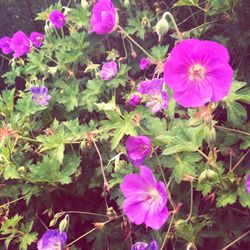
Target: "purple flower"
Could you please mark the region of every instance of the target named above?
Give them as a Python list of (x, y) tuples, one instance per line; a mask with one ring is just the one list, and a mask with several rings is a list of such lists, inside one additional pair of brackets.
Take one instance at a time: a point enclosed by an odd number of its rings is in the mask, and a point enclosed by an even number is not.
[(138, 242), (132, 245), (131, 250), (158, 250), (158, 246), (156, 241), (154, 240), (149, 244), (142, 242)]
[(37, 249), (40, 250), (62, 250), (65, 248), (67, 239), (67, 235), (66, 232), (62, 232), (61, 234), (59, 229), (54, 230), (50, 229), (46, 231), (38, 242), (37, 245)]
[(166, 221), (169, 215), (167, 207), (166, 208), (167, 198), (166, 188), (163, 182), (158, 182), (156, 181), (152, 172), (147, 166), (140, 166), (140, 175), (132, 174), (127, 174), (124, 179), (121, 185), (121, 190), (125, 198), (123, 205), (123, 211), (127, 216), (129, 220), (137, 225), (144, 223), (149, 227), (155, 230), (159, 230)]
[(129, 160), (130, 160), (135, 167), (137, 167), (141, 165), (146, 158), (151, 152), (151, 141), (149, 137), (141, 135), (142, 136), (135, 136), (137, 137), (131, 136), (129, 136), (125, 144), (126, 144), (126, 148), (128, 155)]
[(139, 92), (144, 95), (147, 95), (147, 101), (146, 106), (150, 108), (151, 112), (156, 113), (161, 110), (165, 110), (167, 108), (169, 99), (167, 92), (163, 90), (164, 79), (160, 78), (161, 79), (156, 79), (156, 78), (149, 81), (144, 81), (139, 84), (138, 89)]
[(10, 47), (11, 39), (9, 37), (5, 36), (6, 37), (2, 37), (0, 40), (0, 47), (2, 51), (3, 54), (9, 54), (13, 52), (13, 51)]
[(246, 189), (249, 194), (250, 194), (250, 174), (247, 175), (246, 185)]
[(228, 94), (232, 81), (233, 71), (229, 63), (229, 55), (227, 49), (222, 45), (216, 42), (208, 41), (202, 41), (195, 39), (187, 39), (175, 46), (164, 66), (164, 75), (166, 84), (173, 89), (173, 98), (181, 105), (185, 107), (199, 107), (210, 101), (217, 102), (223, 99)]
[(50, 13), (49, 18), (50, 21), (56, 29), (60, 29), (61, 28), (65, 25), (66, 19), (65, 15), (61, 12), (57, 10), (54, 10)]
[(91, 27), (90, 32), (94, 32), (99, 35), (103, 35), (111, 32), (114, 31), (117, 25), (118, 21), (118, 16), (116, 12), (116, 10), (111, 0), (100, 0), (94, 5), (92, 15), (90, 22)]
[(42, 86), (40, 87), (32, 86), (30, 89), (30, 90), (32, 94), (32, 98), (35, 102), (37, 105), (46, 106), (48, 105), (48, 101), (52, 98), (50, 97), (52, 96), (48, 95), (48, 91), (47, 87)]
[(138, 103), (139, 105), (141, 101), (141, 97), (139, 95), (135, 94), (133, 94), (130, 99), (129, 102), (130, 105), (134, 107), (138, 105)]
[(100, 72), (101, 78), (105, 80), (108, 80), (116, 76), (117, 72), (117, 63), (115, 61), (112, 61), (104, 63)]
[(147, 69), (151, 64), (151, 61), (148, 59), (144, 57), (142, 58), (141, 58), (140, 62), (140, 66), (139, 66), (141, 70)]
[(38, 32), (32, 32), (30, 35), (30, 39), (34, 46), (38, 48), (42, 45), (44, 39), (44, 35)]
[(17, 31), (13, 36), (10, 43), (10, 47), (14, 52), (13, 57), (16, 58), (17, 58), (26, 54), (30, 51), (30, 41), (26, 34), (21, 31)]

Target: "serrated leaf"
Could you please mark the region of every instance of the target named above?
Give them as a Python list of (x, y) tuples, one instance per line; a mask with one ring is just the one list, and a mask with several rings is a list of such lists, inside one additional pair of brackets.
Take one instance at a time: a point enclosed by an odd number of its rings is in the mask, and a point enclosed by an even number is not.
[(224, 207), (228, 205), (234, 204), (236, 202), (237, 196), (237, 192), (220, 191), (219, 193), (218, 191), (218, 196), (216, 202), (216, 207)]
[(197, 6), (199, 2), (199, 0), (180, 0), (174, 4), (174, 7), (181, 6)]

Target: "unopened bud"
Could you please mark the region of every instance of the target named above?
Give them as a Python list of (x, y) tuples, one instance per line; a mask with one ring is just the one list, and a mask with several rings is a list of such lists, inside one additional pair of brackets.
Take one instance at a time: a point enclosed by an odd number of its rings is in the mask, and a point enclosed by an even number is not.
[(156, 25), (156, 27), (155, 27), (157, 35), (158, 35), (159, 40), (160, 42), (162, 38), (166, 33), (167, 35), (168, 29), (169, 31), (169, 26), (168, 22), (165, 17), (164, 15), (158, 22)]
[(60, 223), (59, 226), (60, 233), (61, 233), (67, 229), (69, 222), (69, 216), (68, 213)]
[(199, 179), (199, 183), (203, 181), (209, 180), (207, 181), (213, 181), (217, 179), (217, 177), (218, 177), (216, 172), (210, 169), (207, 169), (203, 171), (200, 175), (198, 181)]

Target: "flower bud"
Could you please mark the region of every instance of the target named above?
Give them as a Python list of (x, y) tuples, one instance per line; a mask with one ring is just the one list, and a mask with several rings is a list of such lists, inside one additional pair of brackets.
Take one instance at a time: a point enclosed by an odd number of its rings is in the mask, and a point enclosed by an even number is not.
[(64, 230), (68, 227), (69, 221), (69, 216), (68, 213), (60, 223), (59, 226), (60, 233), (62, 233), (64, 231), (66, 231)]
[(203, 181), (207, 181), (205, 180), (212, 181), (217, 180), (217, 176), (218, 177), (216, 172), (210, 169), (207, 169), (203, 171), (200, 175), (198, 179), (199, 179), (199, 183)]
[(157, 35), (158, 35), (159, 41), (160, 42), (162, 38), (166, 33), (167, 35), (168, 29), (169, 31), (169, 26), (168, 22), (164, 16), (158, 21), (159, 22), (155, 25), (157, 26), (155, 27)]

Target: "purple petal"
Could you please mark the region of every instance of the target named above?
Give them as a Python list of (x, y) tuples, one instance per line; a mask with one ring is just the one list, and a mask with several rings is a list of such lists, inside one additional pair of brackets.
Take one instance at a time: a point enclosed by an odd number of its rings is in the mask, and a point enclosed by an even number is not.
[(250, 195), (250, 174), (247, 175), (246, 186), (247, 191)]

